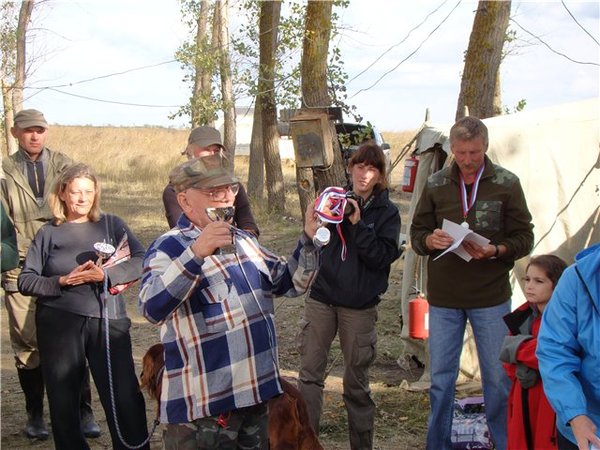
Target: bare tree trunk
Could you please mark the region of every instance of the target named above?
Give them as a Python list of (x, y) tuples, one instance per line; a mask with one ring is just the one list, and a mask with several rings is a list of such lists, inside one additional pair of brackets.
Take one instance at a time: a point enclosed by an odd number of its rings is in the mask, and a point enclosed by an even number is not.
[(502, 50), (506, 35), (510, 15), (511, 1), (479, 1), (469, 42), (461, 84), (461, 90), (459, 95), (456, 113), (456, 119), (462, 117), (464, 106), (468, 106), (470, 114), (483, 119), (494, 115), (494, 107), (499, 69), (502, 57)]
[(208, 18), (210, 6), (208, 0), (200, 0), (200, 12), (197, 21), (197, 27), (195, 45), (196, 43), (195, 70), (194, 85), (192, 94), (191, 115), (191, 123), (192, 127), (206, 124), (206, 120), (203, 113), (203, 103), (210, 99), (211, 91), (211, 72), (200, 62), (203, 54), (206, 50), (208, 46)]
[(12, 96), (13, 106), (13, 111), (19, 111), (23, 109), (23, 90), (26, 78), (26, 42), (27, 30), (35, 2), (34, 0), (23, 0), (20, 8), (16, 40), (16, 58), (15, 79)]
[(260, 60), (258, 88), (259, 92), (258, 99), (261, 111), (261, 123), (264, 152), (266, 180), (269, 211), (285, 212), (285, 192), (278, 144), (279, 138), (277, 127), (277, 121), (274, 78), (275, 70), (275, 58), (277, 38), (281, 7), (281, 1), (266, 1), (261, 3), (260, 10), (260, 22), (259, 26), (260, 34)]
[(7, 84), (3, 78), (1, 81), (2, 96), (4, 112), (4, 134), (6, 138), (5, 151), (0, 153), (0, 159), (3, 154), (10, 155), (14, 153), (19, 149), (16, 141), (12, 136), (10, 130), (14, 121), (14, 114), (12, 96), (13, 91), (11, 87), (7, 85)]
[(229, 23), (228, 16), (229, 0), (222, 1), (218, 0), (215, 4), (215, 19), (217, 19), (217, 11), (219, 12), (218, 19), (218, 44), (220, 49), (219, 54), (219, 62), (221, 82), (221, 93), (223, 102), (224, 124), (223, 141), (225, 146), (232, 155), (232, 161), (234, 160), (236, 143), (236, 116), (235, 101), (233, 93), (233, 88), (231, 67), (229, 49)]
[(265, 182), (264, 169), (264, 159), (262, 127), (262, 116), (259, 98), (257, 94), (255, 102), (256, 106), (254, 110), (252, 134), (251, 139), (249, 153), (249, 164), (247, 188), (247, 192), (249, 196), (257, 200), (262, 200), (264, 196), (264, 186)]
[(501, 83), (500, 70), (498, 70), (498, 74), (496, 78), (496, 83), (494, 92), (493, 109), (493, 116), (498, 116), (503, 114), (502, 108), (501, 87)]
[[(325, 1), (309, 0), (306, 11), (305, 29), (301, 67), (301, 84), (303, 107), (311, 108), (311, 111), (317, 111), (313, 108), (327, 108), (330, 104), (330, 99), (327, 87), (327, 59), (331, 29), (331, 20), (333, 1)], [(342, 186), (345, 180), (344, 165), (337, 139), (333, 139), (334, 160), (330, 168), (315, 171), (315, 177), (319, 190), (329, 186)], [(307, 204), (314, 199), (314, 189), (311, 193), (306, 188), (310, 188), (310, 183), (304, 171), (297, 170), (298, 193), (303, 214), (306, 209)], [(334, 123), (330, 121), (331, 136), (336, 136)]]

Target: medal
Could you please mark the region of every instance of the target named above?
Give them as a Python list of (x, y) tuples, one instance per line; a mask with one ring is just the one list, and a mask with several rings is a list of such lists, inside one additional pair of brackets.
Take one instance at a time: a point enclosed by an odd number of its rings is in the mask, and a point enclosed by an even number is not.
[(470, 210), (475, 203), (480, 180), (486, 164), (482, 164), (478, 170), (469, 197), (467, 197), (467, 192), (465, 183), (462, 174), (460, 174), (460, 193), (462, 210), (464, 219), (461, 225), (466, 228), (470, 228), (467, 222), (467, 217)]
[(98, 242), (94, 244), (94, 248), (99, 259), (97, 264), (101, 263), (110, 257), (115, 251), (115, 247), (108, 243), (104, 242)]

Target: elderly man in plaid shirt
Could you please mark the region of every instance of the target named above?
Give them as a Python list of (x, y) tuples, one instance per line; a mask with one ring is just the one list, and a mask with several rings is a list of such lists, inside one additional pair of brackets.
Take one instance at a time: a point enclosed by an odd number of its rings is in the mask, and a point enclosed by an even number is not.
[(318, 256), (312, 241), (317, 225), (313, 211), (307, 213), (304, 231), (291, 258), (278, 257), (259, 245), (254, 236), (233, 226), (226, 220), (211, 220), (208, 213), (215, 214), (214, 208), (232, 207), (238, 188), (237, 180), (231, 173), (226, 159), (218, 154), (189, 161), (178, 166), (170, 173), (170, 180), (177, 192), (177, 199), (184, 213), (174, 228), (157, 239), (146, 253), (139, 302), (140, 310), (149, 321), (161, 325), (161, 339), (165, 349), (165, 370), (162, 376), (160, 420), (167, 425), (163, 437), (164, 448), (243, 449), (267, 448), (267, 400), (281, 393), (273, 303), (274, 296), (297, 297), (306, 291), (316, 271)]

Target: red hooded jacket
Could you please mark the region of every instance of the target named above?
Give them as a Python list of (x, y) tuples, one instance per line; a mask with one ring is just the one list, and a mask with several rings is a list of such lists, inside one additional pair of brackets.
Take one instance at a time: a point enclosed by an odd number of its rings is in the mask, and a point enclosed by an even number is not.
[[(505, 339), (500, 358), (504, 361), (504, 367), (512, 383), (508, 401), (508, 431), (507, 450), (557, 450), (556, 416), (544, 393), (542, 381), (539, 375), (538, 361), (535, 353), (537, 345), (537, 338), (541, 322), (541, 314), (528, 303), (526, 303), (504, 317), (511, 334)], [(517, 369), (520, 364), (536, 371), (529, 373), (536, 379), (535, 384), (527, 389), (522, 386), (517, 374)], [(510, 336), (516, 337), (521, 336), (524, 340), (512, 339)], [(510, 345), (511, 341), (517, 345)]]

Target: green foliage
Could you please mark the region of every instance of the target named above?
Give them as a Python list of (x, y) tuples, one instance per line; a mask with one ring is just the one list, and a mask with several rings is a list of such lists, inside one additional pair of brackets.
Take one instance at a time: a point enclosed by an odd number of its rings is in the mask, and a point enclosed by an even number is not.
[(0, 76), (6, 81), (10, 81), (14, 80), (16, 57), (16, 34), (19, 9), (18, 10), (19, 3), (12, 1), (3, 1), (0, 5)]
[[(18, 3), (11, 1), (3, 1), (0, 5), (0, 77), (7, 86), (14, 85), (16, 65), (16, 32), (18, 20)], [(8, 149), (7, 139), (13, 139), (6, 134), (4, 125), (0, 131), (0, 148), (4, 149)], [(2, 108), (0, 115), (0, 121), (4, 124), (6, 111)]]
[[(180, 63), (184, 71), (183, 82), (190, 86), (191, 95), (188, 103), (169, 116), (169, 118), (188, 116), (195, 119), (196, 124), (206, 124), (216, 120), (217, 112), (223, 108), (222, 99), (219, 90), (214, 88), (218, 81), (218, 69), (223, 50), (213, 48), (208, 30), (212, 28), (207, 25), (207, 32), (200, 42), (197, 42), (197, 22), (201, 9), (199, 0), (180, 0), (180, 8), (183, 21), (190, 29), (190, 36), (189, 41), (183, 43), (176, 52), (175, 57)], [(209, 74), (212, 80), (210, 92), (206, 93), (198, 92), (194, 93), (194, 88), (196, 84), (196, 78), (202, 73)], [(212, 19), (214, 11), (214, 6), (205, 12)]]
[(373, 125), (368, 120), (363, 128), (354, 130), (349, 133), (338, 133), (337, 135), (342, 147), (346, 149), (352, 146), (357, 146), (373, 137)]
[(523, 111), (525, 109), (526, 105), (526, 99), (522, 99), (518, 101), (516, 105), (511, 108), (505, 106), (504, 109), (504, 114), (511, 114)]
[[(206, 122), (212, 121), (223, 107), (220, 90), (213, 88), (209, 96), (202, 98), (198, 95), (192, 95), (197, 70), (211, 74), (213, 87), (219, 85), (219, 59), (224, 49), (214, 50), (208, 37), (198, 45), (196, 41), (197, 18), (200, 12), (200, 0), (179, 0), (182, 19), (191, 31), (188, 40), (182, 44), (175, 55), (184, 71), (183, 82), (190, 86), (190, 101), (169, 117), (194, 116)], [(278, 29), (276, 63), (274, 78), (276, 103), (279, 108), (294, 108), (298, 106), (301, 95), (300, 67), (304, 34), (306, 0), (288, 0), (282, 4), (282, 14)], [(258, 94), (259, 38), (259, 26), (260, 2), (255, 0), (242, 0), (232, 3), (236, 16), (243, 18), (235, 34), (230, 35), (231, 44), (230, 52), (234, 90), (234, 95), (237, 99), (242, 96), (254, 98)], [(346, 84), (348, 77), (344, 69), (343, 57), (337, 45), (331, 45), (329, 50), (328, 65), (328, 89), (333, 106), (340, 106), (345, 113), (354, 117), (359, 122), (363, 119), (356, 112), (356, 106), (347, 104)], [(335, 10), (348, 7), (349, 0), (335, 0), (332, 21), (331, 41), (334, 42), (339, 36), (338, 24), (341, 18)], [(209, 16), (209, 24), (213, 18), (212, 12)], [(207, 35), (213, 28), (209, 25)]]

